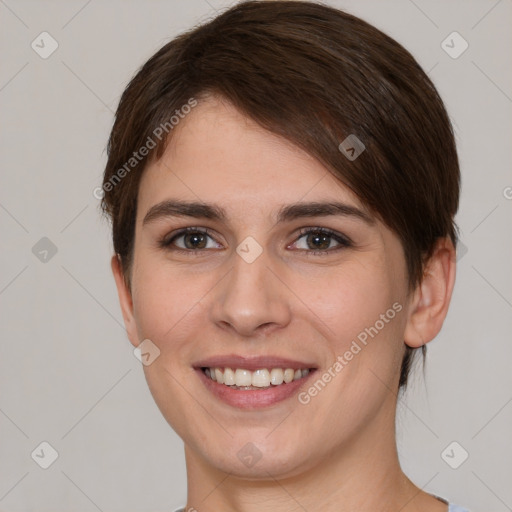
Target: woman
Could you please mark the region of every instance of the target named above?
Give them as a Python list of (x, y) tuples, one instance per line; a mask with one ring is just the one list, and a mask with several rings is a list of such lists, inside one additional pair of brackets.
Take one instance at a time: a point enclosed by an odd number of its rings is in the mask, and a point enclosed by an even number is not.
[(103, 208), (112, 220), (115, 255), (111, 263), (129, 339), (139, 350), (149, 388), (164, 417), (185, 442), (188, 485), (187, 511), (248, 511), (259, 510), (451, 512), (463, 510), (419, 489), (401, 471), (396, 450), (395, 417), (398, 390), (404, 389), (415, 353), (436, 336), (446, 316), (455, 279), (456, 214), (459, 196), (459, 165), (450, 121), (434, 86), (409, 53), (395, 41), (362, 20), (335, 9), (306, 1), (242, 2), (206, 24), (176, 38), (156, 53), (137, 73), (122, 96), (109, 142), (109, 156), (103, 182)]

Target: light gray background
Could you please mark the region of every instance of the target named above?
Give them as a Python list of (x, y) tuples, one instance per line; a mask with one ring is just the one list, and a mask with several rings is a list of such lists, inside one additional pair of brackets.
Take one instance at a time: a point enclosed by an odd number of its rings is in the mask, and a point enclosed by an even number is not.
[[(0, 392), (0, 505), (1, 511), (171, 511), (185, 503), (186, 484), (182, 443), (162, 417), (146, 387), (143, 372), (126, 337), (109, 266), (111, 250), (108, 225), (101, 220), (93, 190), (99, 184), (106, 159), (105, 146), (120, 94), (137, 68), (171, 37), (225, 8), (230, 2), (217, 0), (157, 1), (54, 1), (0, 0), (2, 65), (0, 69), (1, 161), (0, 218), (2, 241), (0, 288), (1, 325)], [(418, 485), (478, 512), (512, 510), (512, 439), (511, 316), (512, 309), (511, 150), (512, 132), (511, 1), (341, 0), (327, 3), (345, 9), (375, 24), (407, 47), (432, 77), (447, 105), (455, 126), (463, 175), (462, 201), (457, 219), (467, 253), (461, 255), (452, 306), (441, 335), (428, 348), (426, 381), (419, 370), (398, 413), (400, 457), (405, 470)], [(39, 468), (30, 455), (43, 440), (49, 442), (60, 455), (48, 469)], [(440, 43), (455, 30), (470, 44), (468, 50), (455, 60), (444, 51)], [(57, 50), (45, 61), (31, 47), (31, 42), (45, 30), (60, 44)], [(458, 469), (451, 469), (440, 455), (455, 440), (470, 454)], [(48, 237), (59, 251), (45, 263), (39, 260), (31, 249), (43, 237)]]

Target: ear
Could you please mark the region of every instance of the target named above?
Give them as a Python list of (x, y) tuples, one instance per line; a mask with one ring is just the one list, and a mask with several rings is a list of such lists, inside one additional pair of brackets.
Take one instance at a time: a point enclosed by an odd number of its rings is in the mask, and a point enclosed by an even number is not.
[(456, 267), (456, 253), (453, 244), (449, 238), (440, 238), (437, 243), (432, 255), (426, 265), (422, 281), (414, 291), (412, 300), (409, 306), (409, 313), (404, 336), (405, 344), (413, 348), (417, 348), (431, 341), (439, 332), (446, 317), (455, 281)]
[(136, 348), (139, 344), (136, 324), (133, 313), (133, 303), (130, 289), (124, 275), (119, 255), (114, 255), (111, 260), (111, 266), (116, 284), (120, 304), (127, 334), (130, 341)]

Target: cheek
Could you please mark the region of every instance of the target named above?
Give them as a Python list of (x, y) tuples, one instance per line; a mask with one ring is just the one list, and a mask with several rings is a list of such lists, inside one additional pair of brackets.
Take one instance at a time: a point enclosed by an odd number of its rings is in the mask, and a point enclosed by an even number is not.
[(199, 276), (193, 276), (185, 269), (171, 268), (160, 261), (154, 261), (150, 256), (140, 259), (140, 265), (134, 266), (133, 281), (133, 297), (134, 315), (140, 339), (148, 338), (154, 342), (163, 353), (170, 350), (176, 351), (185, 344), (186, 334), (191, 331), (197, 330), (204, 315), (201, 300), (215, 284), (215, 276), (210, 273)]
[(328, 357), (325, 377), (331, 382), (322, 393), (323, 399), (332, 406), (332, 410), (352, 410), (357, 409), (357, 404), (367, 404), (359, 411), (363, 415), (375, 410), (394, 386), (398, 378), (403, 348), (403, 332), (405, 325), (404, 305), (405, 276), (400, 276), (384, 261), (367, 259), (363, 264), (360, 259), (349, 262), (343, 267), (330, 271), (328, 276), (323, 277), (317, 276), (315, 288), (303, 281), (297, 293), (310, 296), (308, 318), (325, 337)]
[[(298, 294), (310, 295), (308, 318), (325, 337), (329, 359), (318, 379), (325, 378), (326, 386), (313, 383), (302, 397), (302, 402), (311, 404), (316, 413), (311, 414), (312, 428), (324, 432), (322, 424), (325, 420), (322, 410), (328, 410), (335, 428), (343, 429), (347, 436), (354, 426), (361, 425), (380, 408), (383, 402), (394, 395), (388, 391), (396, 388), (403, 348), (402, 334), (404, 327), (404, 281), (389, 276), (393, 274), (380, 265), (364, 265), (354, 264), (330, 273), (329, 278), (317, 280), (318, 285), (314, 290), (304, 282)], [(346, 417), (346, 410), (351, 411), (351, 420)]]
[(191, 334), (198, 332), (205, 317), (200, 300), (211, 286), (208, 279), (194, 279), (185, 271), (172, 271), (162, 263), (140, 258), (138, 267), (134, 267), (133, 280), (133, 295), (134, 315), (140, 340), (149, 339), (159, 348), (159, 354), (151, 364), (143, 367), (146, 380), (155, 402), (168, 422), (180, 436), (187, 438), (190, 425), (194, 425), (196, 420), (202, 413), (189, 393), (183, 391), (183, 385), (191, 376), (192, 369), (182, 363), (190, 358)]
[(378, 262), (363, 264), (353, 261), (337, 269), (333, 268), (322, 275), (317, 275), (311, 279), (297, 279), (296, 286), (297, 294), (310, 311), (310, 316), (324, 334), (337, 354), (346, 350), (346, 346), (359, 334), (379, 321), (381, 314), (385, 314), (395, 302), (399, 302), (402, 295), (398, 283), (389, 277), (390, 273)]
[[(169, 330), (175, 322), (180, 312), (177, 308), (180, 304), (176, 297), (176, 294), (169, 293), (169, 283), (157, 272), (146, 272), (145, 269), (134, 273), (133, 288), (133, 297), (134, 315), (137, 325), (139, 338), (148, 338), (159, 345), (165, 332)], [(181, 304), (185, 302), (182, 299)]]

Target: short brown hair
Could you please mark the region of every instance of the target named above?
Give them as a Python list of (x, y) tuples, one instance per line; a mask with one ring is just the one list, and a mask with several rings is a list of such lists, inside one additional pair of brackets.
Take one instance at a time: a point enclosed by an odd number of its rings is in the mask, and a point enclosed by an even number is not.
[[(454, 217), (458, 207), (460, 180), (458, 158), (451, 124), (443, 103), (431, 81), (412, 56), (400, 44), (363, 20), (331, 7), (310, 1), (243, 1), (208, 22), (180, 35), (164, 46), (145, 63), (128, 85), (121, 98), (108, 144), (108, 160), (104, 174), (102, 207), (112, 220), (114, 250), (119, 255), (126, 277), (130, 271), (133, 248), (138, 189), (143, 171), (149, 160), (161, 157), (172, 134), (172, 128), (156, 141), (154, 149), (131, 170), (126, 164), (138, 149), (144, 146), (158, 127), (169, 123), (169, 119), (191, 100), (213, 94), (227, 99), (240, 111), (269, 131), (285, 138), (315, 157), (337, 178), (357, 195), (369, 209), (400, 237), (404, 250), (411, 289), (421, 281), (425, 262), (431, 255), (438, 238), (448, 236), (456, 246), (457, 232)], [(365, 145), (365, 151), (353, 162), (341, 153), (339, 145), (348, 135), (354, 135)], [(406, 347), (400, 375), (400, 387), (405, 386), (414, 350)]]

